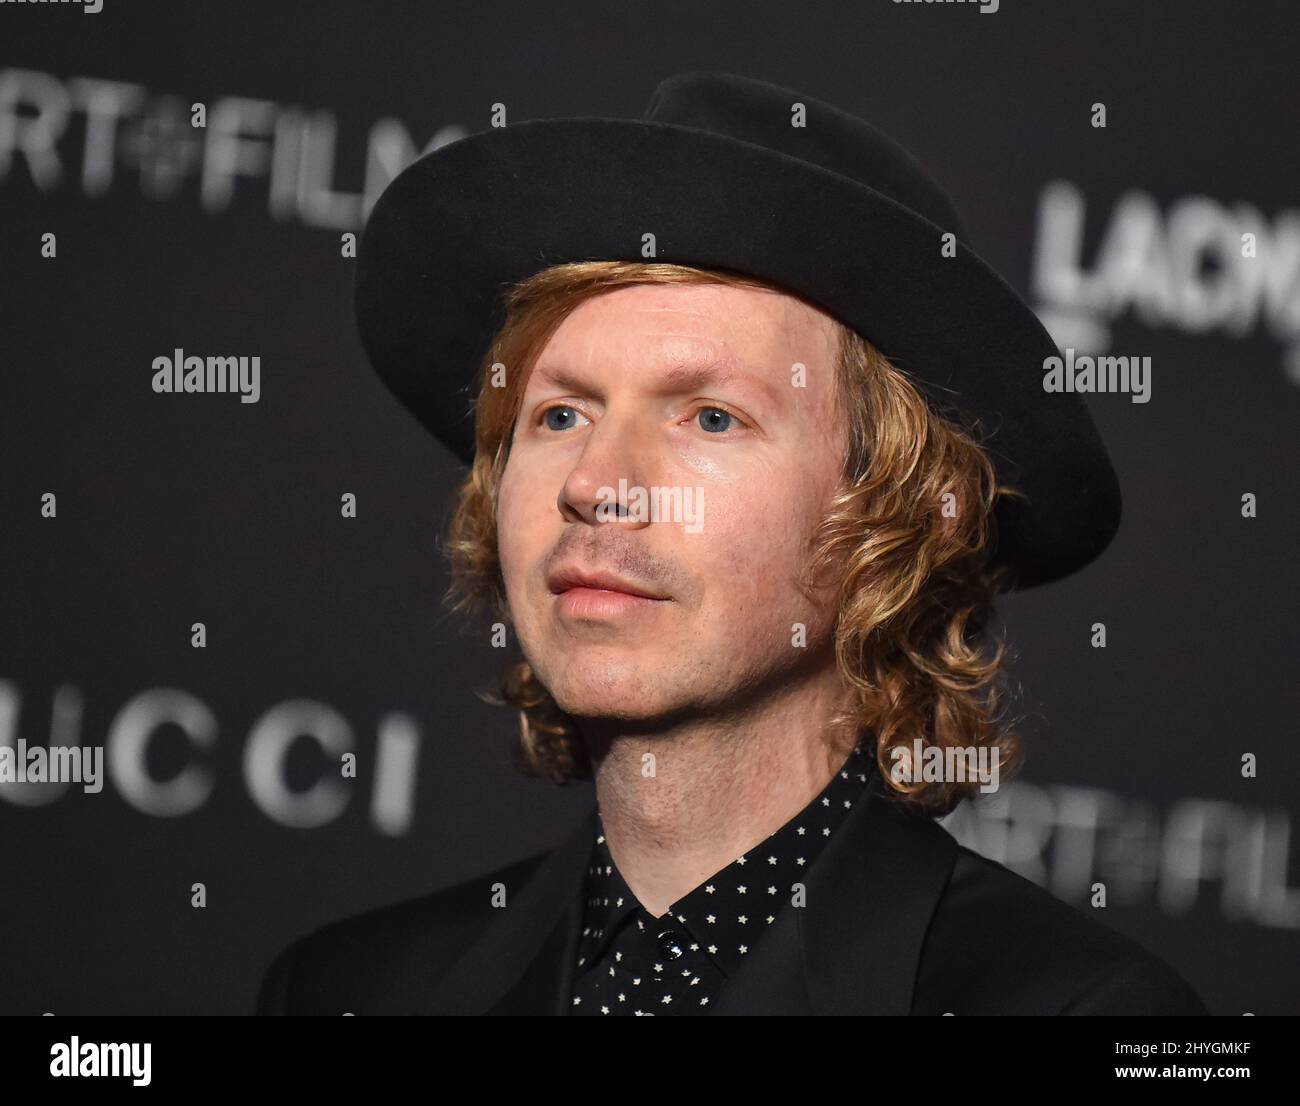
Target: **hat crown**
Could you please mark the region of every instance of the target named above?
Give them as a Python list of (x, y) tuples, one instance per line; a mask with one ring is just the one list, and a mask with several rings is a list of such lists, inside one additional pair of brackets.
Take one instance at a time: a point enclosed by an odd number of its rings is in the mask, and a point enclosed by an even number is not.
[[(1024, 494), (998, 502), (996, 561), (1016, 567), (1018, 590), (1067, 576), (1100, 555), (1119, 527), (1122, 498), (1116, 474), (1081, 396), (1046, 394), (1039, 369), (1060, 352), (1033, 310), (972, 248), (944, 191), (906, 150), (869, 124), (823, 101), (771, 84), (726, 73), (684, 73), (662, 81), (641, 118), (589, 117), (533, 120), (461, 138), (417, 159), (391, 182), (370, 215), (357, 255), (356, 306), (362, 340), (371, 361), (394, 393), (465, 463), (474, 461), (477, 445), (473, 405), (484, 360), (503, 321), (502, 291), (553, 264), (592, 259), (643, 260), (648, 239), (663, 262), (752, 274), (803, 296), (873, 343), (941, 412), (977, 428), (1000, 481)], [(954, 251), (942, 237), (951, 232), (961, 245)]]
[[(647, 120), (697, 128), (766, 147), (852, 179), (904, 205), (965, 242), (966, 235), (956, 208), (941, 187), (906, 149), (867, 122), (824, 101), (768, 82), (726, 73), (698, 72), (675, 75), (659, 83), (643, 115)], [(798, 126), (793, 110), (797, 103), (805, 108)]]

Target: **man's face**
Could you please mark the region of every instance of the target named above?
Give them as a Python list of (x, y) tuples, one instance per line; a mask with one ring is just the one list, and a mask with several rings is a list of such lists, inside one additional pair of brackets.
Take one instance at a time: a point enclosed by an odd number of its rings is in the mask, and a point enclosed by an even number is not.
[[(577, 718), (656, 719), (676, 712), (711, 714), (778, 686), (791, 669), (823, 653), (835, 612), (811, 606), (795, 585), (808, 563), (808, 543), (840, 476), (846, 444), (842, 417), (833, 393), (835, 346), (832, 320), (789, 295), (720, 285), (636, 285), (607, 292), (582, 304), (567, 317), (541, 353), (527, 383), (497, 501), (499, 547), (508, 603), (524, 654), (561, 709)], [(574, 572), (611, 587), (630, 586), (657, 599), (571, 585)], [(796, 645), (796, 624), (804, 624), (806, 645)]]

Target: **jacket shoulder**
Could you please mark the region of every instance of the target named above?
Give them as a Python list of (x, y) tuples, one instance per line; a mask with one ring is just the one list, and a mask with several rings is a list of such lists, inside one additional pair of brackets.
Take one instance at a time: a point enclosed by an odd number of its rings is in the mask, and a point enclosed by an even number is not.
[(439, 978), (494, 916), (493, 888), (500, 883), (511, 897), (528, 879), (549, 853), (541, 852), (458, 884), (334, 921), (294, 940), (275, 956), (261, 979), (254, 1012), (259, 1015), (314, 1014), (339, 1015), (385, 1002), (402, 999)]
[(1061, 900), (1028, 879), (960, 845), (951, 880), (937, 908), (925, 942), (914, 1001), (914, 1013), (1050, 1015), (1055, 1014), (1162, 1015), (1203, 1015), (1209, 1013), (1195, 991), (1171, 966), (1136, 942)]

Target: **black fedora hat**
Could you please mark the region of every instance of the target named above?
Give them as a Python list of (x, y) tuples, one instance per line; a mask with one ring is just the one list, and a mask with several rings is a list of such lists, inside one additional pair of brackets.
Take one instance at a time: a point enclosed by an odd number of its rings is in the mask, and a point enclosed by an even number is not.
[[(1060, 351), (1030, 308), (972, 249), (950, 200), (911, 154), (869, 124), (825, 102), (769, 83), (725, 73), (684, 73), (659, 84), (642, 119), (585, 117), (532, 120), (468, 136), (420, 157), (396, 177), (379, 198), (365, 227), (358, 255), (355, 298), (360, 337), (372, 364), (397, 397), (462, 461), (473, 459), (472, 403), (477, 371), (503, 318), (502, 292), (550, 265), (585, 260), (643, 261), (643, 235), (655, 235), (655, 261), (744, 272), (799, 293), (868, 339), (914, 382), (933, 408), (978, 430), (1002, 482), (1020, 488), (1029, 501), (1002, 500), (996, 561), (1014, 565), (1019, 590), (1062, 578), (1100, 556), (1118, 528), (1122, 506), (1118, 481), (1092, 418), (1077, 393), (1044, 391), (1043, 362)], [(955, 251), (942, 249), (947, 233), (955, 236)]]

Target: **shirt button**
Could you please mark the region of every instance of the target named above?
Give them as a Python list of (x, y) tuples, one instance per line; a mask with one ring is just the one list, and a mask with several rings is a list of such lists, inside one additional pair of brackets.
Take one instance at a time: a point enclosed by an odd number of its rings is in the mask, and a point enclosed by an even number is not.
[(667, 930), (660, 933), (657, 938), (660, 951), (664, 957), (670, 960), (675, 960), (684, 955), (684, 945), (682, 937), (679, 933), (673, 930)]

